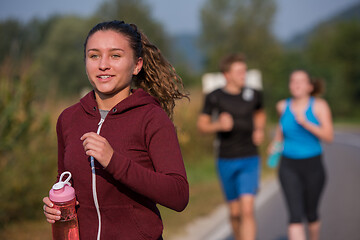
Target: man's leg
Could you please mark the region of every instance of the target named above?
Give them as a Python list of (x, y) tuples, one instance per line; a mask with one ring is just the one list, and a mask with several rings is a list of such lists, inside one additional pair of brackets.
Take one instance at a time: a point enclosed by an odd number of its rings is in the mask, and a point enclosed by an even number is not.
[(241, 240), (240, 235), (240, 203), (238, 199), (231, 201), (229, 203), (230, 216), (230, 220), (233, 231), (233, 233), (235, 240)]
[(258, 190), (259, 185), (260, 171), (260, 158), (257, 156), (253, 156), (251, 157), (247, 157), (242, 159), (243, 166), (243, 170), (239, 176), (237, 184), (238, 186), (240, 209), (240, 232), (241, 240), (255, 240), (256, 236), (256, 225), (254, 205), (255, 205), (255, 196)]
[(255, 240), (256, 234), (256, 224), (254, 210), (254, 205), (255, 199), (254, 195), (250, 194), (245, 194), (240, 197), (240, 213), (241, 211), (240, 218), (240, 239), (243, 240)]
[(227, 202), (229, 207), (230, 216), (230, 220), (235, 240), (240, 240), (240, 234), (239, 236), (240, 226), (240, 204), (238, 196), (237, 185), (237, 180), (239, 169), (238, 171), (239, 166), (239, 162), (233, 159), (233, 160), (218, 159), (217, 164), (218, 172), (220, 180), (224, 193)]
[(258, 189), (259, 173), (259, 160), (258, 156), (253, 156), (255, 157), (244, 158), (240, 160), (224, 161), (218, 160), (218, 168), (223, 188), (229, 205), (230, 213), (230, 219), (234, 234), (235, 240), (254, 240), (256, 235), (256, 226), (254, 212), (254, 207), (255, 195)]

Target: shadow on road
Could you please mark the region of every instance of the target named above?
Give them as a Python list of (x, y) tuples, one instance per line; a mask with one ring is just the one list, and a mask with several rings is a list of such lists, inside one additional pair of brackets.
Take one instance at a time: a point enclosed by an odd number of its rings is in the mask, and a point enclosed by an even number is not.
[(285, 236), (282, 236), (280, 237), (272, 240), (287, 240), (289, 239)]

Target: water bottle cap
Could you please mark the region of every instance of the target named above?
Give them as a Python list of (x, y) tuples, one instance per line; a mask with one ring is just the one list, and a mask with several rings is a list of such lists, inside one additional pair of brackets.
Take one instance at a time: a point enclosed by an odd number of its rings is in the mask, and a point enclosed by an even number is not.
[[(71, 187), (71, 183), (69, 182), (71, 177), (71, 173), (67, 171), (62, 173), (59, 179), (59, 182), (55, 183), (49, 193), (50, 200), (56, 202), (66, 202), (72, 200), (74, 197), (75, 199), (75, 192), (74, 188)], [(69, 175), (67, 179), (64, 181), (62, 181), (62, 179), (65, 174), (67, 174)]]

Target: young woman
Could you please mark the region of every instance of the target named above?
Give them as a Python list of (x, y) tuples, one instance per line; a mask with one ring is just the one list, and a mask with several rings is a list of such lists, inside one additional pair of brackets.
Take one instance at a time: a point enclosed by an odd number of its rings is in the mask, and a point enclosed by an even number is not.
[(277, 111), (280, 116), (279, 126), (277, 127), (275, 137), (269, 147), (269, 152), (271, 153), (276, 142), (283, 142), (283, 151), (279, 169), (279, 176), (284, 195), (286, 200), (289, 213), (289, 219), (288, 234), (290, 240), (305, 240), (306, 238), (303, 222), (305, 216), (308, 223), (310, 240), (315, 240), (319, 239), (320, 224), (318, 213), (318, 205), (325, 182), (325, 171), (322, 162), (322, 152), (321, 141), (330, 142), (333, 140), (333, 128), (330, 108), (325, 100), (314, 96), (320, 94), (322, 90), (321, 82), (310, 78), (307, 72), (299, 70), (293, 72), (290, 77), (289, 87), (292, 97), (278, 102), (276, 106)]
[[(189, 191), (185, 170), (174, 126), (171, 120), (176, 100), (187, 96), (183, 91), (181, 78), (176, 74), (175, 70), (163, 57), (157, 47), (150, 43), (145, 35), (140, 32), (134, 24), (127, 24), (121, 21), (98, 23), (89, 33), (84, 45), (86, 71), (93, 90), (80, 100), (80, 102), (64, 110), (59, 117), (57, 125), (58, 143), (58, 175), (67, 170), (72, 173), (72, 185), (75, 189), (78, 205), (77, 211), (81, 239), (162, 239), (163, 224), (156, 203), (178, 211), (182, 211), (188, 203)], [(60, 212), (54, 209), (51, 201), (44, 197), (44, 212), (48, 222), (53, 223), (60, 218)], [(94, 161), (95, 169), (93, 173), (90, 166), (90, 161)], [(98, 208), (95, 200), (97, 194)]]

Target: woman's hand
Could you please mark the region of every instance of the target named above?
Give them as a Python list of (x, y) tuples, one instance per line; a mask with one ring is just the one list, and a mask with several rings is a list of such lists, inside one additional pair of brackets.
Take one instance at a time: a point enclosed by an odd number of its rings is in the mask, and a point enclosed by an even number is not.
[(93, 132), (88, 132), (90, 133), (86, 133), (79, 139), (83, 141), (83, 145), (86, 155), (91, 156), (92, 156), (105, 168), (107, 167), (113, 155), (113, 149), (107, 140), (103, 137)]
[[(61, 216), (61, 211), (57, 209), (54, 208), (54, 205), (49, 198), (50, 197), (44, 197), (43, 200), (44, 204), (43, 208), (44, 212), (44, 214), (46, 217), (48, 222), (51, 223), (55, 223), (55, 221), (60, 220)], [(79, 203), (80, 202), (76, 201), (76, 205), (79, 205)]]
[(49, 197), (44, 197), (43, 200), (44, 204), (43, 208), (44, 212), (44, 216), (45, 215), (48, 222), (51, 223), (55, 223), (55, 221), (60, 219), (61, 217), (61, 212), (58, 210), (53, 208), (54, 204), (50, 201)]
[(295, 119), (298, 124), (302, 126), (304, 126), (306, 124), (307, 120), (307, 118), (305, 112), (302, 112), (298, 113), (293, 114), (295, 115)]
[(266, 155), (271, 155), (275, 150), (274, 145), (275, 147), (274, 142), (272, 142), (268, 145), (266, 153), (268, 154)]

